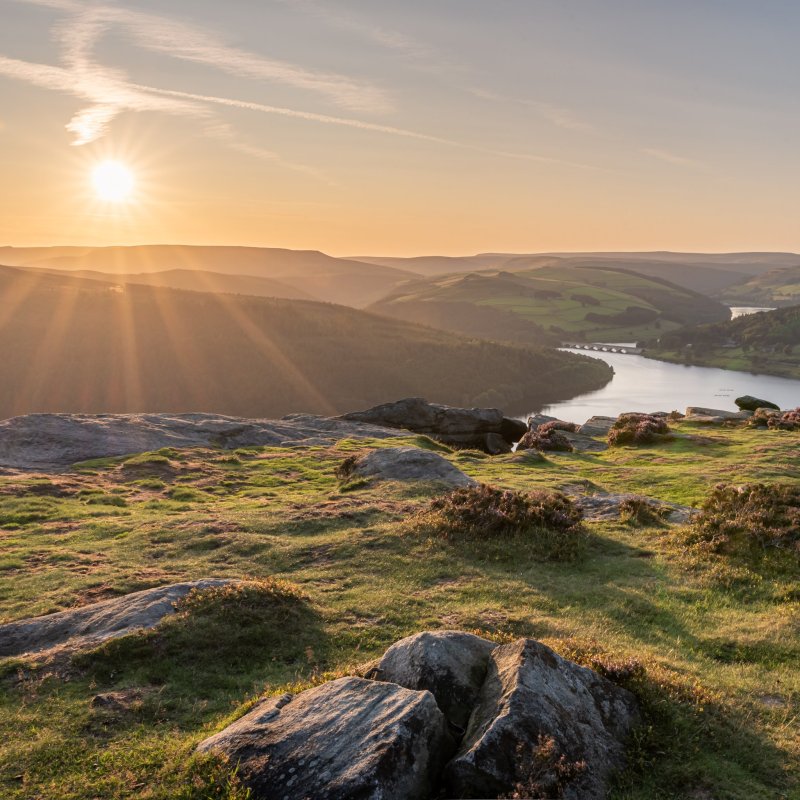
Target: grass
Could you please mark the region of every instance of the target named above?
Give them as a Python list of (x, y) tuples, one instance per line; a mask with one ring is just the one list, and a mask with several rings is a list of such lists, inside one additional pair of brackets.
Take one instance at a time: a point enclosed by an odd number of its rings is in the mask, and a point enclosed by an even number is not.
[[(744, 800), (798, 797), (800, 688), (797, 571), (732, 559), (724, 552), (697, 552), (688, 530), (617, 522), (591, 523), (581, 556), (570, 562), (546, 562), (516, 538), (456, 542), (408, 534), (408, 520), (431, 504), (432, 487), (388, 483), (342, 491), (335, 470), (345, 458), (369, 448), (414, 443), (411, 438), (367, 442), (345, 440), (330, 448), (246, 448), (235, 452), (195, 450), (165, 456), (175, 467), (153, 479), (131, 474), (121, 459), (98, 462), (58, 476), (0, 477), (0, 616), (6, 621), (54, 611), (143, 588), (200, 577), (231, 577), (255, 582), (255, 588), (192, 599), (157, 630), (112, 642), (76, 660), (66, 672), (8, 659), (0, 667), (0, 797), (21, 798), (241, 798), (244, 791), (220, 764), (193, 756), (195, 744), (233, 719), (261, 695), (297, 690), (351, 670), (405, 635), (431, 628), (469, 629), (500, 640), (529, 635), (631, 687), (641, 696), (648, 719), (633, 745), (631, 768), (616, 781), (615, 800), (704, 797)], [(547, 453), (543, 460), (445, 450), (441, 454), (481, 482), (516, 491), (574, 488), (639, 493), (699, 507), (718, 483), (797, 483), (797, 432), (739, 427), (700, 428), (681, 421), (670, 425), (681, 436), (655, 446), (619, 447), (598, 453)], [(106, 692), (136, 693), (137, 701), (120, 713), (94, 707), (91, 698)], [(122, 497), (125, 506), (88, 503), (92, 497)], [(37, 495), (46, 479), (49, 496)]]

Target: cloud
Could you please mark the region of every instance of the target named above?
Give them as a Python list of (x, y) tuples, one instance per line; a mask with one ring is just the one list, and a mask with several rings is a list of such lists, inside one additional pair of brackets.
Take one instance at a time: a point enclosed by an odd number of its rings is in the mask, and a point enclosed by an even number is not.
[(685, 166), (700, 166), (699, 162), (693, 159), (687, 158), (659, 148), (642, 148), (641, 152), (651, 157), (674, 165)]
[(571, 110), (546, 103), (522, 98), (511, 97), (480, 88), (469, 88), (469, 92), (478, 98), (495, 102), (525, 106), (533, 109), (544, 119), (552, 124), (565, 129), (588, 132), (595, 132), (597, 127), (577, 117)]

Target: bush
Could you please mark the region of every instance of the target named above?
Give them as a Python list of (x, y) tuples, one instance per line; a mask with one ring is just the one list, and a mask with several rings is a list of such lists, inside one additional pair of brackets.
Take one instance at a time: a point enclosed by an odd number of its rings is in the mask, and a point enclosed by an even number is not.
[(705, 502), (693, 526), (691, 540), (714, 552), (743, 556), (761, 555), (770, 550), (786, 551), (800, 558), (800, 484), (754, 484), (742, 486), (720, 485), (716, 486)]
[(541, 556), (551, 560), (570, 560), (576, 556), (585, 534), (582, 524), (582, 513), (569, 498), (558, 492), (539, 490), (529, 493), (501, 489), (485, 484), (472, 487), (460, 488), (444, 496), (436, 498), (415, 519), (415, 527), (422, 532), (448, 541), (463, 540), (488, 540), (521, 536), (534, 541)]
[(610, 446), (618, 446), (628, 444), (652, 444), (671, 431), (665, 419), (652, 415), (636, 413), (621, 414), (608, 433), (608, 442)]
[(543, 451), (551, 451), (572, 452), (574, 448), (569, 441), (560, 431), (573, 432), (577, 431), (578, 427), (575, 423), (566, 422), (559, 420), (553, 420), (527, 432), (518, 444), (517, 449), (533, 449)]
[(645, 498), (637, 497), (630, 497), (622, 500), (619, 505), (619, 517), (621, 522), (636, 527), (650, 527), (663, 525), (665, 509), (660, 508)]

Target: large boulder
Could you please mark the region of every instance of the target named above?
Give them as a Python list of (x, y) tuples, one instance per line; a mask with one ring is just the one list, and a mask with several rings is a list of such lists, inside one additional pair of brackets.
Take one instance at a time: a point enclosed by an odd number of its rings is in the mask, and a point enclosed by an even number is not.
[(409, 689), (430, 691), (450, 724), (461, 735), (464, 731), (485, 679), (489, 658), (496, 644), (471, 634), (457, 631), (435, 631), (415, 634), (397, 642), (388, 649), (377, 663), (371, 666), (365, 677), (394, 683)]
[(616, 421), (617, 417), (603, 416), (591, 416), (584, 424), (579, 427), (578, 431), (581, 435), (593, 437), (597, 436), (601, 436), (605, 437), (611, 429)]
[(414, 691), (392, 684), (351, 677), (338, 679), (295, 695), (270, 698), (221, 732), (199, 744), (199, 751), (220, 753), (238, 768), (238, 775), (253, 792), (253, 800), (352, 800), (407, 800), (432, 796), (440, 771), (453, 746), (447, 730), (446, 720), (429, 691)]
[(184, 448), (191, 447), (290, 446), (297, 443), (330, 444), (342, 438), (386, 438), (398, 435), (395, 431), (366, 424), (309, 415), (292, 415), (280, 420), (255, 420), (205, 413), (157, 414), (33, 414), (0, 421), (0, 467), (49, 470), (63, 468), (84, 460), (133, 454), (168, 447)]
[[(527, 429), (526, 423), (503, 415), (499, 409), (460, 408), (430, 403), (421, 398), (407, 398), (402, 400), (377, 406), (367, 410), (345, 414), (339, 419), (392, 428), (399, 428), (430, 436), (449, 444), (480, 449), (492, 452), (489, 448), (497, 446), (497, 436), (510, 445), (522, 438)], [(487, 440), (487, 436), (495, 434), (495, 438)]]
[[(624, 764), (625, 741), (638, 716), (637, 705), (633, 695), (592, 671), (565, 660), (538, 641), (524, 639), (494, 649), (490, 657), (486, 680), (457, 754), (446, 767), (445, 774), (448, 796), (464, 798), (483, 798), (507, 795), (520, 786), (523, 792), (533, 781), (533, 759), (549, 741), (553, 760), (563, 756), (575, 769), (563, 796), (571, 800), (599, 800), (605, 796), (608, 778)], [(537, 784), (558, 779), (536, 762)], [(554, 789), (553, 785), (539, 785), (535, 789), (543, 796)]]
[(206, 579), (168, 585), (136, 592), (73, 609), (0, 625), (0, 657), (27, 655), (45, 656), (60, 651), (74, 651), (94, 647), (106, 640), (123, 636), (135, 631), (154, 627), (167, 615), (174, 613), (175, 603), (194, 589), (203, 589), (228, 584), (229, 580)]
[(759, 408), (765, 408), (777, 410), (780, 410), (780, 407), (772, 402), (747, 395), (735, 398), (735, 403), (740, 410), (755, 411)]
[(431, 482), (437, 482), (456, 487), (475, 485), (476, 481), (468, 476), (438, 453), (415, 447), (380, 448), (360, 457), (350, 464), (343, 465), (343, 472), (346, 477), (360, 477), (373, 480), (389, 480)]

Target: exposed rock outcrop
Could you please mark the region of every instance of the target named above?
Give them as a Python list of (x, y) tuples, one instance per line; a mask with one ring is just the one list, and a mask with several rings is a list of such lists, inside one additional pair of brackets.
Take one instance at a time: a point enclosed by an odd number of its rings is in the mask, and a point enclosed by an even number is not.
[(138, 630), (152, 628), (166, 616), (174, 612), (175, 603), (194, 589), (202, 589), (228, 584), (229, 580), (205, 579), (153, 588), (102, 601), (78, 608), (13, 622), (0, 626), (0, 657), (27, 655), (45, 656), (55, 651), (73, 651), (94, 647), (106, 640), (123, 636)]
[(430, 403), (421, 398), (407, 398), (402, 400), (377, 406), (367, 410), (345, 414), (340, 419), (393, 428), (400, 428), (427, 435), (446, 443), (461, 447), (476, 448), (495, 453), (501, 440), (505, 442), (504, 452), (509, 452), (512, 444), (520, 439), (527, 431), (526, 423), (503, 415), (499, 409), (459, 408)]
[(735, 398), (735, 403), (740, 410), (754, 411), (760, 408), (765, 408), (777, 410), (781, 410), (779, 406), (769, 401), (747, 395)]
[(579, 427), (578, 431), (581, 435), (593, 437), (596, 436), (601, 436), (605, 437), (613, 426), (617, 418), (608, 416), (593, 416), (587, 420), (584, 424)]
[(652, 508), (654, 513), (666, 522), (674, 524), (685, 524), (698, 514), (699, 510), (691, 507), (659, 500), (655, 498), (632, 494), (573, 494), (572, 498), (574, 502), (582, 512), (586, 520), (593, 521), (615, 521), (620, 517), (622, 506), (627, 502), (638, 502), (643, 503)]
[(439, 482), (455, 487), (476, 485), (476, 481), (469, 477), (439, 454), (431, 451), (415, 447), (380, 448), (342, 465), (340, 471), (344, 477), (360, 477), (375, 480), (389, 480), (431, 482)]
[(0, 421), (0, 467), (16, 469), (60, 469), (88, 459), (127, 455), (154, 450), (164, 447), (189, 447), (212, 446), (231, 448), (246, 446), (289, 446), (299, 444), (330, 444), (343, 438), (385, 438), (397, 436), (396, 431), (367, 424), (357, 424), (340, 419), (294, 414), (279, 420), (256, 420), (201, 413), (183, 414), (33, 414)]
[[(565, 660), (537, 641), (524, 639), (494, 649), (490, 656), (487, 677), (457, 754), (447, 765), (445, 773), (448, 796), (467, 798), (484, 798), (507, 794), (517, 786), (525, 787), (532, 779), (526, 756), (533, 757), (544, 738), (553, 740), (556, 752), (573, 765), (585, 765), (565, 789), (564, 797), (574, 800), (600, 800), (605, 796), (608, 777), (624, 763), (624, 741), (639, 718), (634, 696), (592, 671)], [(543, 796), (554, 787), (541, 786)], [(547, 783), (546, 774), (537, 778)]]
[(686, 410), (685, 421), (690, 422), (712, 424), (719, 424), (731, 420), (745, 421), (753, 414), (749, 411), (740, 411), (734, 412), (726, 410), (689, 406)]
[(409, 690), (394, 684), (352, 677), (338, 679), (295, 695), (269, 698), (228, 728), (199, 744), (200, 752), (212, 751), (225, 755), (258, 800), (278, 798), (324, 800), (410, 800), (432, 795), (442, 766), (454, 747), (443, 715), (430, 692)]
[(377, 662), (365, 673), (365, 677), (394, 683), (409, 689), (430, 691), (451, 725), (463, 734), (473, 707), (477, 700), (486, 675), (489, 656), (497, 644), (471, 634), (457, 631), (435, 631), (416, 634), (393, 644)]

